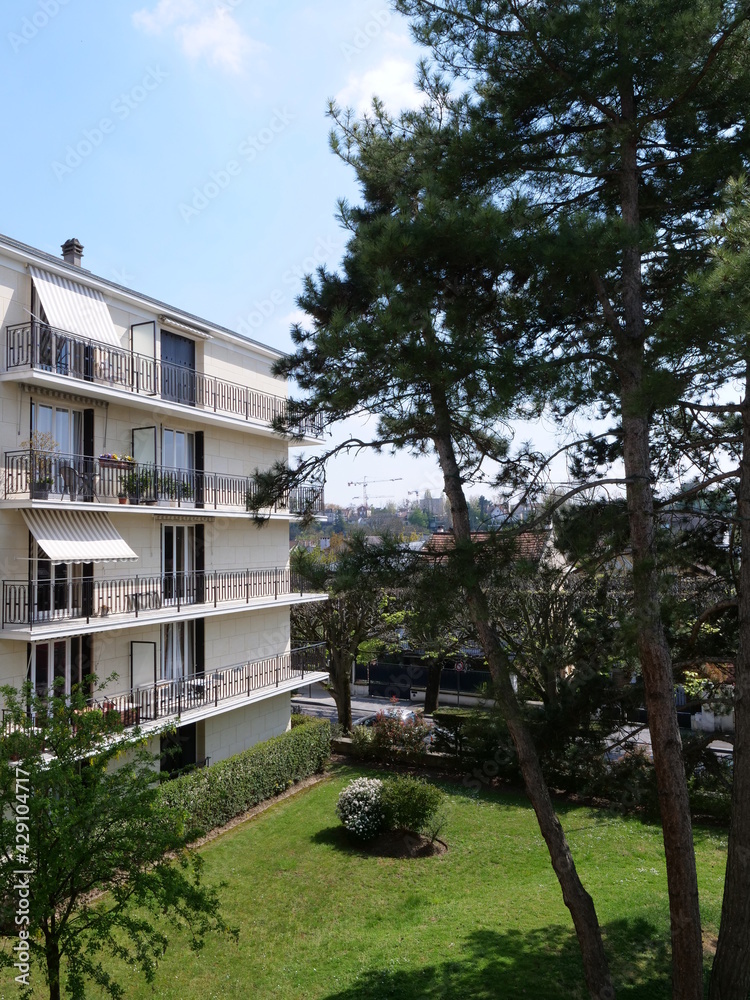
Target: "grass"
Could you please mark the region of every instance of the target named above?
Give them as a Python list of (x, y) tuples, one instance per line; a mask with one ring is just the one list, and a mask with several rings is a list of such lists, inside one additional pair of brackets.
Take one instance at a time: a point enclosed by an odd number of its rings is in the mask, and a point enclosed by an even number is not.
[[(448, 785), (448, 823), (442, 836), (450, 850), (442, 857), (418, 860), (374, 859), (348, 843), (334, 814), (335, 799), (347, 780), (367, 770), (342, 765), (325, 781), (277, 805), (205, 846), (206, 879), (229, 881), (222, 894), (225, 917), (240, 928), (239, 944), (214, 939), (196, 956), (176, 934), (161, 964), (153, 988), (123, 971), (128, 999), (219, 1000), (236, 995), (261, 1000), (384, 1000), (531, 998), (585, 998), (577, 942), (533, 814), (525, 800), (516, 795), (489, 795), (458, 785)], [(666, 884), (660, 828), (605, 812), (572, 806), (559, 809), (581, 876), (595, 899), (620, 997), (629, 1000), (659, 1000), (670, 997)], [(709, 933), (718, 926), (726, 843), (723, 830), (695, 830), (704, 920)], [(10, 996), (16, 987), (3, 977), (1, 993)]]

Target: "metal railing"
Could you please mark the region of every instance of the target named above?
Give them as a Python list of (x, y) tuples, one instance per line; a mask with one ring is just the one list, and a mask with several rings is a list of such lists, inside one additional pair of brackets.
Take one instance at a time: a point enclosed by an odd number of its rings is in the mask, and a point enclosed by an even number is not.
[[(212, 671), (197, 672), (184, 677), (156, 681), (111, 694), (103, 691), (91, 697), (87, 703), (90, 709), (118, 713), (120, 722), (126, 727), (177, 717), (190, 710), (217, 706), (223, 702), (249, 696), (258, 690), (278, 688), (280, 684), (292, 680), (303, 682), (307, 673), (327, 670), (326, 643), (320, 643), (295, 649), (276, 655), (248, 661)], [(2, 720), (2, 731), (7, 734), (15, 726), (7, 710), (3, 709)], [(44, 718), (37, 715), (35, 719), (28, 717), (28, 726), (43, 728)]]
[[(93, 458), (25, 449), (5, 452), (4, 498), (27, 497), (34, 499), (61, 499), (66, 495), (72, 500), (138, 504), (154, 504), (219, 509), (249, 510), (257, 489), (252, 478), (182, 469), (102, 458)], [(299, 513), (307, 508), (319, 513), (324, 508), (323, 490), (318, 487), (299, 487), (282, 496), (273, 507), (273, 512)]]
[(55, 579), (37, 583), (14, 580), (3, 580), (2, 605), (2, 627), (22, 626), (30, 627), (74, 620), (97, 621), (110, 616), (124, 616), (136, 620), (142, 613), (162, 610), (179, 611), (186, 606), (214, 607), (244, 603), (263, 598), (277, 599), (297, 593), (301, 596), (315, 591), (302, 577), (287, 568), (162, 574), (113, 579), (75, 575), (71, 566), (66, 580)]
[[(6, 370), (30, 369), (109, 386), (141, 395), (149, 395), (187, 406), (269, 424), (281, 417), (294, 419), (287, 399), (193, 370), (81, 337), (75, 334), (36, 321), (6, 326)], [(317, 414), (294, 421), (294, 432), (320, 438), (323, 433), (322, 416)]]
[(221, 669), (143, 685), (111, 696), (102, 694), (95, 702), (104, 710), (118, 712), (124, 725), (128, 726), (181, 715), (187, 711), (218, 705), (223, 702), (249, 695), (264, 688), (277, 688), (281, 683), (291, 680), (304, 681), (305, 673), (326, 670), (326, 647), (324, 642), (313, 646), (302, 647), (280, 654), (229, 666)]

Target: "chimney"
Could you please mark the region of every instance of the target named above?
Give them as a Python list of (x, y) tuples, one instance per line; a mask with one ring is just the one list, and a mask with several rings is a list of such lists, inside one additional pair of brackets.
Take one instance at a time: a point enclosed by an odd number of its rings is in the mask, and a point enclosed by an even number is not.
[(73, 238), (66, 241), (62, 246), (62, 255), (66, 263), (79, 267), (81, 267), (81, 261), (83, 254), (83, 245), (77, 239)]

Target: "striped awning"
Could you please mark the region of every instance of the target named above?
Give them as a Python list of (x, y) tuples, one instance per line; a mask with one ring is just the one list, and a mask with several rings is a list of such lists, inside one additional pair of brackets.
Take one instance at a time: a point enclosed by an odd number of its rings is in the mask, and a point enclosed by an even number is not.
[(101, 293), (67, 278), (43, 270), (33, 265), (28, 266), (44, 310), (47, 322), (52, 327), (75, 334), (81, 337), (111, 346), (121, 347), (121, 343), (106, 303)]
[(32, 534), (43, 551), (52, 562), (78, 563), (95, 562), (130, 561), (137, 560), (138, 556), (116, 530), (107, 514), (99, 511), (71, 511), (21, 510), (22, 514)]

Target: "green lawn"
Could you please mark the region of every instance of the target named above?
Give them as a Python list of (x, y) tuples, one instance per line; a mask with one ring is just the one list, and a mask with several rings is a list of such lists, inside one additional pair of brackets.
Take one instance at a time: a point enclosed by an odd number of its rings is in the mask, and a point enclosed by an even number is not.
[[(347, 842), (333, 812), (338, 791), (362, 770), (341, 766), (325, 781), (277, 805), (204, 847), (207, 878), (230, 882), (223, 894), (225, 915), (240, 928), (240, 943), (214, 939), (196, 956), (175, 936), (161, 965), (154, 989), (130, 977), (127, 997), (174, 1000), (224, 1000), (229, 997), (346, 1000), (433, 1000), (437, 998), (584, 998), (577, 943), (531, 809), (519, 796), (484, 795), (458, 785), (449, 785), (448, 824), (442, 836), (450, 846), (447, 855), (419, 861), (369, 858)], [(569, 807), (560, 810), (582, 878), (595, 900), (621, 998), (651, 1000), (669, 996), (664, 947), (668, 937), (665, 870), (659, 829), (605, 812)], [(698, 829), (696, 836), (706, 930), (716, 931), (727, 842), (723, 831)], [(5, 980), (3, 994), (9, 998), (16, 989)]]

